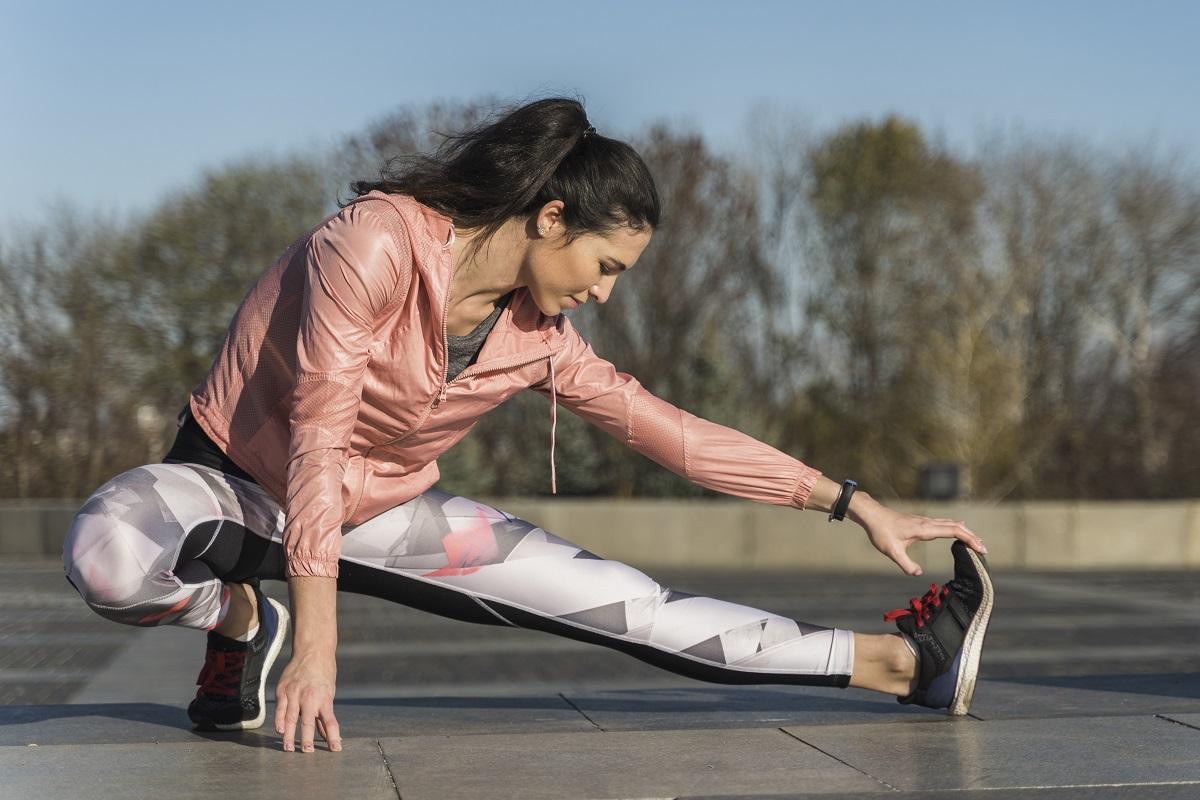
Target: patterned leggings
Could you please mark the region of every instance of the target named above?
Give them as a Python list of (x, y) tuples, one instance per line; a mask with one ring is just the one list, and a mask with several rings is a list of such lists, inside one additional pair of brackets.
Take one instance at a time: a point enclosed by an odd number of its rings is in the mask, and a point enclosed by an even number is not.
[[(530, 523), (479, 502), (432, 489), (355, 527), (345, 527), (337, 587), (342, 590), (375, 596), (459, 620), (536, 629), (617, 649), (677, 674), (722, 684), (779, 683), (846, 687), (852, 670), (854, 645), (852, 632), (802, 623), (750, 607), (670, 590), (632, 567), (594, 555)], [(218, 624), (229, 590), (225, 584), (262, 578), (284, 580), (283, 510), (260, 486), (200, 465), (173, 463), (141, 466), (111, 479), (89, 498), (75, 517), (64, 547), (65, 575), (91, 608), (108, 619), (131, 625), (173, 624), (206, 630)]]

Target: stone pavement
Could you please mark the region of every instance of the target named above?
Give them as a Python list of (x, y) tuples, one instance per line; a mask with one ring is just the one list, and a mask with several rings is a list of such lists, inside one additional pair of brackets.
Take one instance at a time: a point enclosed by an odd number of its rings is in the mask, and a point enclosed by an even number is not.
[[(1200, 798), (1200, 573), (998, 573), (996, 609), (971, 717), (956, 719), (864, 691), (785, 687), (721, 687), (680, 679), (613, 652), (538, 633), (453, 623), (371, 598), (341, 595), (338, 715), (347, 742), (343, 753), (284, 753), (270, 726), (237, 735), (191, 732), (184, 711), (203, 657), (203, 633), (172, 628), (132, 629), (107, 622), (86, 609), (52, 562), (0, 562), (0, 798), (193, 798), (225, 792), (242, 797), (454, 798), (899, 797), (946, 798)], [(923, 592), (928, 582), (899, 576), (659, 572), (655, 577), (680, 589), (755, 605), (813, 622), (883, 633), (882, 613)], [(268, 593), (284, 598), (286, 586), (267, 582)]]

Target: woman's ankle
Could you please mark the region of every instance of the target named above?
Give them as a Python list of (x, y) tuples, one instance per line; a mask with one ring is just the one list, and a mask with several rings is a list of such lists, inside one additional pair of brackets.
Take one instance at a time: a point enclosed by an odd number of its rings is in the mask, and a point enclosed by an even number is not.
[(257, 602), (253, 589), (250, 585), (241, 583), (229, 583), (228, 606), (222, 619), (212, 630), (221, 635), (232, 639), (243, 640), (258, 624), (258, 615)]
[(850, 686), (868, 689), (898, 696), (906, 696), (912, 692), (917, 683), (918, 667), (916, 656), (898, 634), (872, 635), (855, 633), (855, 663)]
[(902, 634), (888, 634), (896, 639), (895, 659), (892, 667), (904, 689), (898, 696), (907, 696), (915, 690), (919, 681), (920, 669), (920, 656), (913, 643), (909, 642)]

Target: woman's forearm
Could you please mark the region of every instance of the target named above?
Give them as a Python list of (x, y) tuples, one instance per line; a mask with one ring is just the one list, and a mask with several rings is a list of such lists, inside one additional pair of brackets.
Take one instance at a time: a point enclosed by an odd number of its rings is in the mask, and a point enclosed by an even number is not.
[(337, 643), (337, 626), (336, 605), (337, 579), (330, 577), (295, 576), (288, 579), (292, 612), (294, 619), (293, 650), (295, 655), (310, 654), (331, 654), (335, 652)]
[[(837, 499), (841, 489), (841, 484), (833, 481), (822, 475), (818, 481), (805, 505), (805, 510), (812, 510), (829, 513)], [(879, 511), (883, 507), (868, 494), (860, 489), (855, 491), (847, 511), (847, 516), (859, 525), (866, 527), (866, 520)]]

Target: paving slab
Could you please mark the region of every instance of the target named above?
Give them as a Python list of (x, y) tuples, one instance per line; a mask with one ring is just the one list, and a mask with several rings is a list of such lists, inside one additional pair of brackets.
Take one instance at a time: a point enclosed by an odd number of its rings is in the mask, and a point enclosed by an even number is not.
[(1099, 717), (1038, 720), (996, 720), (983, 723), (949, 720), (940, 725), (884, 725), (788, 727), (784, 730), (834, 758), (851, 765), (900, 790), (938, 790), (1054, 787), (1195, 782), (1200, 795), (1200, 732), (1153, 716), (1141, 717)]
[(696, 688), (586, 692), (565, 692), (564, 696), (602, 730), (609, 731), (737, 727), (777, 727), (790, 724), (841, 724), (932, 721), (945, 719), (945, 713), (914, 706), (902, 706), (892, 697), (864, 690), (801, 687), (746, 688), (742, 687)]
[(356, 800), (396, 800), (396, 790), (377, 743), (371, 739), (345, 739), (343, 752), (286, 753), (258, 742), (223, 741), (191, 743), (29, 747), (0, 749), (0, 769), (5, 797), (56, 800), (93, 800), (112, 797), (133, 800), (190, 797), (251, 797), (257, 800), (293, 800), (297, 797), (352, 797)]
[(435, 800), (520, 798), (524, 800), (579, 800), (585, 798), (673, 798), (682, 794), (842, 792), (859, 796), (890, 791), (877, 781), (813, 749), (776, 729), (645, 731), (576, 734), (397, 738), (381, 740), (381, 746), (403, 800)]
[(1200, 713), (1200, 674), (1184, 673), (1167, 674), (1071, 676), (979, 681), (971, 708), (971, 714), (985, 720), (1085, 716), (1151, 715), (1167, 712)]
[(185, 707), (151, 703), (79, 705), (73, 704), (9, 706), (0, 707), (0, 747), (15, 747), (80, 744), (195, 743), (199, 738), (190, 728)]
[[(79, 691), (69, 699), (74, 703), (152, 703), (175, 704), (181, 701), (186, 705), (196, 691), (195, 681), (204, 663), (206, 642), (206, 632), (174, 626), (161, 626), (152, 628), (135, 629), (118, 652), (105, 667), (95, 672)], [(147, 680), (146, 669), (147, 664), (154, 664), (153, 679)]]

